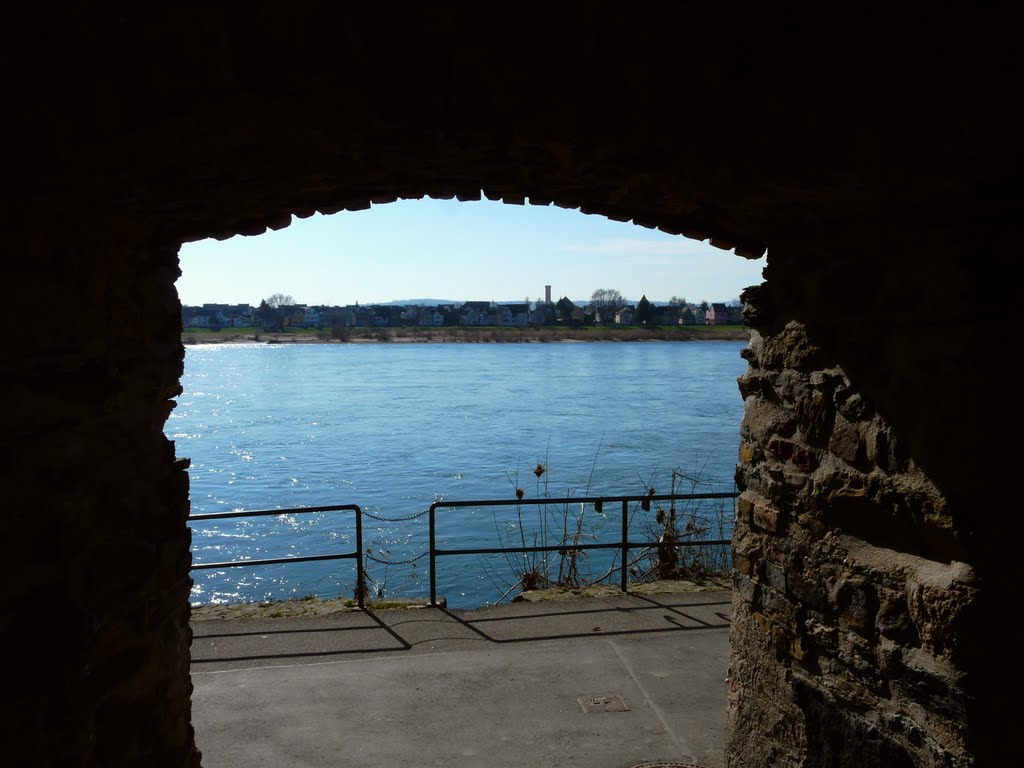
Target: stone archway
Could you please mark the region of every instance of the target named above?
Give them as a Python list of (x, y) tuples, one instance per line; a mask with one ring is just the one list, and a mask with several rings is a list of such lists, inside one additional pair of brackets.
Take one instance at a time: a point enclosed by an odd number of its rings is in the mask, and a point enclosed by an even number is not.
[[(301, 215), (418, 196), (542, 200), (695, 237), (750, 255), (773, 253), (766, 285), (746, 296), (759, 340), (752, 350), (742, 478), (748, 494), (740, 534), (734, 668), (739, 681), (728, 752), (734, 764), (833, 765), (855, 757), (927, 765), (970, 765), (1001, 745), (994, 658), (984, 644), (997, 630), (995, 607), (1009, 591), (1009, 540), (996, 526), (1005, 492), (985, 482), (1005, 466), (1005, 413), (997, 392), (978, 395), (978, 382), (999, 381), (1000, 363), (986, 353), (961, 309), (987, 294), (975, 253), (1005, 250), (1009, 236), (997, 226), (1009, 203), (993, 194), (1013, 153), (1000, 76), (1002, 49), (994, 42), (966, 63), (939, 57), (940, 41), (981, 30), (968, 19), (926, 30), (912, 17), (782, 19), (777, 11), (652, 6), (630, 12), (553, 10), (506, 19), (414, 9), (398, 20), (364, 9), (282, 11), (272, 4), (248, 6), (244, 19), (221, 9), (144, 18), (96, 11), (42, 18), (26, 12), (11, 21), (21, 77), (11, 84), (11, 162), (4, 186), (9, 240), (23, 273), (8, 312), (20, 322), (24, 352), (5, 363), (11, 541), (47, 543), (11, 552), (5, 643), (17, 660), (4, 713), (28, 763), (184, 766), (198, 761), (189, 727), (187, 476), (161, 432), (181, 369), (180, 310), (173, 288), (178, 244), (199, 237), (259, 232)], [(49, 603), (61, 595), (60, 610), (23, 610)], [(999, 304), (990, 317), (1003, 323), (1009, 312)]]

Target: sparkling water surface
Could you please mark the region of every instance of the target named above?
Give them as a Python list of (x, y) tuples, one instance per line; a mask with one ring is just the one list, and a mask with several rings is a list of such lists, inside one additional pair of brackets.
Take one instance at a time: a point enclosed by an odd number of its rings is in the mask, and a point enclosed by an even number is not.
[[(181, 396), (164, 428), (179, 457), (189, 459), (192, 514), (357, 504), (364, 510), (363, 545), (371, 590), (386, 597), (421, 597), (429, 594), (427, 507), (439, 500), (514, 498), (518, 486), (527, 498), (640, 494), (653, 485), (658, 493), (670, 493), (674, 468), (686, 475), (676, 480), (676, 491), (732, 491), (743, 406), (736, 381), (747, 365), (740, 357), (745, 341), (613, 342), (508, 344), (382, 343), (330, 344), (229, 344), (187, 346)], [(353, 514), (349, 511), (191, 522), (194, 564), (347, 552), (356, 549)], [(617, 540), (621, 527), (620, 509), (586, 510), (553, 503), (544, 507), (509, 507), (438, 510), (438, 547), (471, 548), (558, 542), (565, 529), (587, 543)], [(355, 586), (354, 559), (194, 571), (193, 604), (222, 603), (304, 597), (353, 597)], [(452, 607), (475, 607), (500, 600), (537, 556), (470, 555), (438, 559), (437, 590)], [(579, 559), (581, 574), (594, 579), (613, 565), (611, 552), (600, 551)], [(631, 537), (646, 538), (653, 526), (653, 513), (631, 510)], [(716, 514), (731, 528), (731, 511), (719, 503)]]

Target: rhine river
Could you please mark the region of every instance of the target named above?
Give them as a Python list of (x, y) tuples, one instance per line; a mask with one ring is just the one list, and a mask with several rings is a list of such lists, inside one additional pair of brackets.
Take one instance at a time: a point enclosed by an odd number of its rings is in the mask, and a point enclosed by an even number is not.
[[(653, 486), (657, 492), (732, 492), (743, 406), (736, 380), (745, 371), (741, 341), (692, 342), (481, 343), (227, 344), (186, 347), (182, 394), (164, 428), (179, 458), (188, 458), (192, 514), (358, 504), (364, 512), (363, 547), (371, 592), (386, 597), (421, 597), (429, 594), (427, 509), (435, 501), (494, 499), (545, 498), (548, 505), (438, 510), (438, 547), (473, 548), (561, 543), (564, 530), (586, 543), (614, 541), (621, 531), (621, 508), (556, 504), (558, 497), (636, 495)], [(193, 564), (354, 552), (355, 530), (352, 512), (326, 512), (191, 522)], [(355, 586), (354, 559), (193, 571), (192, 603), (203, 604), (316, 597), (353, 597)], [(437, 594), (455, 608), (473, 608), (500, 600), (542, 555), (465, 555), (438, 558)], [(690, 504), (679, 512), (699, 517), (710, 538), (731, 533), (732, 501)], [(615, 564), (609, 551), (593, 551), (576, 562), (583, 578), (600, 578)], [(632, 539), (650, 539), (656, 512), (635, 506), (629, 513)], [(548, 556), (549, 575), (558, 575), (557, 557)]]

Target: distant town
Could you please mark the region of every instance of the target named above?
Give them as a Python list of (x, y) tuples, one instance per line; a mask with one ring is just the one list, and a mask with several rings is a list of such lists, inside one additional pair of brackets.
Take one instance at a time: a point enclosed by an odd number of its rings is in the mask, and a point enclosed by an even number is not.
[(624, 299), (617, 290), (598, 289), (585, 304), (563, 297), (553, 302), (551, 298), (551, 286), (545, 286), (544, 300), (505, 303), (489, 301), (395, 303), (335, 306), (301, 304), (289, 295), (278, 293), (263, 299), (259, 305), (206, 303), (201, 306), (182, 306), (182, 324), (185, 329), (258, 328), (273, 330), (305, 328), (492, 326), (500, 327), (618, 325), (663, 326), (668, 325), (738, 325), (743, 323), (739, 300), (692, 303), (675, 296), (667, 303), (647, 301), (646, 295), (634, 303)]

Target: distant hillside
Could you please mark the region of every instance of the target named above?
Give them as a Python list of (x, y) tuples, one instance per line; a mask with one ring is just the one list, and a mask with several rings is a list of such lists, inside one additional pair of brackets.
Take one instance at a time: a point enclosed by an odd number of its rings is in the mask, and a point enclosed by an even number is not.
[(385, 302), (377, 302), (376, 305), (383, 306), (423, 306), (454, 305), (461, 306), (464, 302), (460, 300), (423, 298), (414, 298), (416, 299), (396, 300)]
[[(413, 298), (415, 299), (396, 300), (385, 302), (375, 302), (374, 304), (381, 306), (426, 306), (449, 305), (461, 306), (465, 300), (460, 300), (425, 298)], [(523, 299), (513, 299), (509, 300), (494, 300), (495, 304), (518, 304), (523, 303)], [(572, 300), (577, 306), (586, 307), (590, 304), (589, 298)], [(670, 306), (668, 301), (651, 301), (652, 305), (658, 307)], [(626, 305), (635, 306), (639, 300), (625, 299)], [(720, 303), (728, 304), (736, 300), (728, 300)], [(537, 303), (538, 299), (531, 299), (531, 304)], [(472, 299), (476, 301), (489, 299)], [(557, 303), (557, 299), (553, 299), (553, 303)]]
[[(385, 306), (393, 305), (400, 306), (425, 306), (448, 305), (462, 306), (465, 302), (464, 300), (449, 300), (425, 298), (409, 299), (375, 303), (376, 305)], [(475, 298), (468, 301), (493, 301), (493, 303), (498, 305), (517, 304), (525, 303), (523, 299), (496, 300), (484, 298)], [(531, 304), (536, 303), (536, 299), (531, 299)]]

